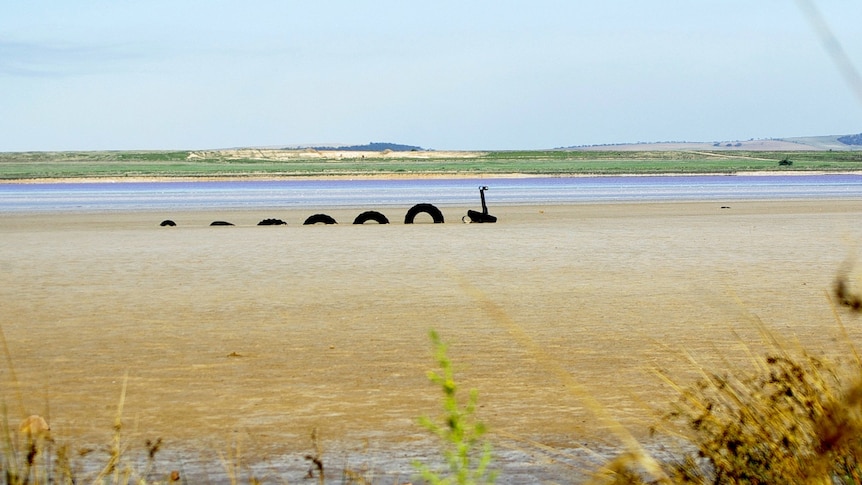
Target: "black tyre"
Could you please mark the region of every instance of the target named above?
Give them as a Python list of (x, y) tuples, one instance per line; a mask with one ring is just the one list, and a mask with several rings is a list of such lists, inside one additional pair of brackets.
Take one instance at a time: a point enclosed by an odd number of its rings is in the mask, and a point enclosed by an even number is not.
[(380, 224), (389, 224), (388, 218), (383, 214), (379, 212), (375, 211), (367, 211), (358, 215), (354, 220), (353, 224), (363, 224), (368, 221), (374, 221)]
[(405, 224), (412, 224), (416, 216), (421, 213), (428, 213), (432, 218), (434, 223), (444, 223), (444, 218), (442, 213), (438, 208), (431, 204), (425, 203), (421, 203), (413, 206), (407, 213), (405, 217)]
[(280, 225), (287, 225), (287, 223), (280, 219), (276, 219), (273, 218), (269, 219), (265, 219), (260, 221), (257, 225), (261, 226)]
[(303, 225), (312, 225), (320, 223), (327, 224), (327, 225), (332, 224), (337, 224), (336, 220), (330, 216), (326, 214), (316, 214), (309, 217), (304, 221)]
[(161, 228), (162, 227), (172, 227), (176, 226), (176, 223), (174, 221), (170, 220), (165, 220), (160, 223)]
[(226, 221), (214, 221), (209, 225), (212, 226), (234, 226), (234, 224)]

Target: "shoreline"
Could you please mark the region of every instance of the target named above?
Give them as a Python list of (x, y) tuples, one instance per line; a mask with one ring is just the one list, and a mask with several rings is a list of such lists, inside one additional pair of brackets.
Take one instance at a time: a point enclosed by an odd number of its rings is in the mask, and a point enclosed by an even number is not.
[(0, 179), (0, 185), (25, 184), (102, 183), (196, 182), (278, 181), (283, 180), (293, 181), (304, 180), (393, 180), (416, 179), (504, 179), (527, 178), (588, 178), (611, 177), (661, 177), (718, 176), (730, 177), (737, 176), (797, 176), (820, 175), (862, 175), (862, 170), (856, 171), (771, 171), (745, 171), (728, 173), (712, 172), (625, 173), (611, 174), (592, 174), (578, 173), (568, 174), (498, 173), (398, 173), (374, 174), (292, 175), (277, 176), (267, 175), (248, 175), (204, 176), (200, 177), (188, 176), (171, 176), (83, 177)]
[[(835, 199), (773, 199), (742, 199), (730, 201), (701, 200), (627, 201), (590, 201), (570, 203), (532, 204), (495, 204), (491, 213), (499, 218), (495, 224), (465, 224), (461, 218), (472, 207), (465, 205), (438, 205), (445, 216), (445, 224), (416, 223), (415, 227), (432, 226), (450, 227), (467, 226), (482, 226), (493, 227), (543, 225), (547, 223), (577, 224), (581, 221), (602, 218), (624, 221), (632, 214), (641, 214), (647, 217), (676, 217), (685, 215), (703, 217), (732, 216), (810, 214), (852, 214), (860, 211), (860, 199), (847, 198)], [(217, 220), (230, 221), (236, 230), (266, 231), (266, 226), (256, 225), (260, 220), (271, 218), (283, 219), (287, 224), (280, 231), (313, 231), (327, 226), (304, 225), (303, 221), (315, 213), (323, 212), (338, 221), (331, 229), (336, 230), (352, 228), (363, 232), (378, 224), (353, 225), (352, 220), (369, 207), (358, 205), (353, 206), (324, 207), (183, 208), (163, 209), (60, 211), (27, 211), (1, 212), (0, 235), (6, 230), (24, 231), (101, 230), (140, 230), (179, 231), (193, 229), (211, 229), (210, 222)], [(407, 208), (398, 205), (375, 208), (390, 219), (390, 228), (411, 226), (402, 222)], [(158, 223), (168, 218), (177, 224), (177, 228), (159, 228)]]

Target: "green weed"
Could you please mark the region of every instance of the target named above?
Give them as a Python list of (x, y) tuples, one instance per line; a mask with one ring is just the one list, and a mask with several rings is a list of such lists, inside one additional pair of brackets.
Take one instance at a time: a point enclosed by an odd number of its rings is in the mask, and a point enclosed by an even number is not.
[(479, 395), (475, 390), (471, 391), (467, 403), (462, 406), (457, 395), (458, 387), (455, 381), (453, 366), (447, 354), (447, 345), (443, 343), (438, 334), (432, 330), (430, 335), (435, 351), (435, 357), (440, 368), (440, 372), (429, 371), (428, 377), (431, 382), (439, 386), (443, 392), (443, 412), (442, 423), (427, 417), (420, 418), (420, 424), (443, 440), (443, 452), (447, 467), (446, 471), (437, 471), (425, 464), (417, 462), (415, 465), (422, 478), (432, 484), (454, 484), (463, 485), (485, 483), (494, 483), (497, 474), (489, 469), (492, 459), (491, 447), (487, 441), (481, 444), (481, 451), (477, 452), (482, 437), (486, 432), (485, 426), (474, 417)]

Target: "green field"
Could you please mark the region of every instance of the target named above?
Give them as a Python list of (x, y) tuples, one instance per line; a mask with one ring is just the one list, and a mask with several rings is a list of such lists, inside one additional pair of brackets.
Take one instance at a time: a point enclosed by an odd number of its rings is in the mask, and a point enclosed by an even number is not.
[(468, 174), (601, 175), (628, 174), (706, 173), (727, 174), (741, 172), (774, 171), (800, 172), (809, 171), (832, 171), (841, 172), (862, 170), (862, 151), (810, 151), (788, 152), (744, 151), (579, 151), (568, 150), (479, 152), (466, 154), (455, 152), (426, 152), (370, 153), (363, 157), (342, 157), (324, 152), (315, 152), (313, 157), (276, 158), (279, 150), (267, 150), (268, 155), (245, 158), (217, 151), (206, 152), (176, 151), (27, 152), (15, 153), (0, 153), (0, 180), (13, 180), (46, 178), (187, 177), (317, 176), (336, 175), (435, 174)]

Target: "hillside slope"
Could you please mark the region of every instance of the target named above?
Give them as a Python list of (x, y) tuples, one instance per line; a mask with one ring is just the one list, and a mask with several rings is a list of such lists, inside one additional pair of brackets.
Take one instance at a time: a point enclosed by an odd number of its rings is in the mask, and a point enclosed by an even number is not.
[(830, 135), (826, 136), (796, 137), (739, 141), (701, 142), (664, 142), (596, 145), (569, 147), (565, 149), (596, 151), (663, 151), (686, 150), (705, 150), (714, 151), (718, 150), (755, 151), (817, 151), (821, 150), (846, 151), (862, 150), (862, 145), (842, 143), (839, 138), (847, 140), (855, 140), (858, 135)]

